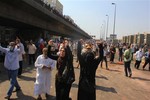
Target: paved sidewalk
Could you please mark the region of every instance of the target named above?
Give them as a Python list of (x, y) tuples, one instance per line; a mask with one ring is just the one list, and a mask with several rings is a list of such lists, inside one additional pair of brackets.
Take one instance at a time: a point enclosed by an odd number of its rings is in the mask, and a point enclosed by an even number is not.
[[(142, 68), (138, 70), (132, 67), (133, 73), (133, 74), (132, 78), (126, 77), (125, 78), (124, 71), (124, 66), (120, 64), (109, 64), (109, 70), (106, 70), (105, 67), (101, 68), (100, 67), (97, 69), (96, 78), (96, 100), (150, 100), (150, 71), (146, 71), (148, 70), (148, 68), (144, 71), (143, 72)], [(35, 66), (32, 66), (24, 65), (24, 69), (23, 72), (22, 77), (18, 79), (19, 83), (21, 86), (22, 91), (21, 91), (17, 93), (13, 93), (11, 97), (12, 99), (13, 100), (35, 100), (36, 97), (33, 94), (34, 88), (34, 84), (36, 71), (34, 67)], [(2, 66), (4, 65), (0, 64), (0, 100), (4, 100), (4, 98), (6, 95), (7, 91), (9, 87), (9, 82), (7, 79), (7, 74), (3, 67)], [(72, 98), (72, 100), (77, 100), (78, 81), (79, 77), (79, 69), (77, 68), (75, 68), (76, 77), (76, 81), (73, 83), (70, 95)], [(56, 70), (53, 70), (52, 77), (51, 95), (48, 100), (55, 100), (55, 76)], [(42, 95), (43, 99), (44, 100), (46, 100), (44, 95)], [(74, 66), (77, 66), (76, 62), (74, 62)], [(104, 65), (106, 64), (104, 63), (103, 63)]]

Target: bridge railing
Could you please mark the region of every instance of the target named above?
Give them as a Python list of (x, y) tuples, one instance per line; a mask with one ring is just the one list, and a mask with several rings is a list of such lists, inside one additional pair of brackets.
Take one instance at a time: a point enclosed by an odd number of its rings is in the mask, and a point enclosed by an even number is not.
[(35, 1), (40, 4), (40, 5), (44, 7), (56, 15), (62, 18), (66, 21), (69, 22), (69, 23), (77, 28), (78, 28), (83, 31), (77, 24), (68, 19), (64, 17), (64, 15), (60, 13), (53, 7), (51, 7), (51, 5), (44, 2), (44, 0), (33, 0)]
[(69, 23), (75, 27), (79, 29), (83, 32), (88, 35), (88, 33), (87, 33), (83, 30), (75, 23), (74, 24), (74, 20), (73, 22), (72, 20), (65, 17), (66, 16), (56, 10), (53, 6), (52, 8), (51, 5), (45, 2), (43, 1), (45, 0), (33, 0), (35, 1), (48, 10), (54, 14), (60, 17), (65, 20), (65, 21)]

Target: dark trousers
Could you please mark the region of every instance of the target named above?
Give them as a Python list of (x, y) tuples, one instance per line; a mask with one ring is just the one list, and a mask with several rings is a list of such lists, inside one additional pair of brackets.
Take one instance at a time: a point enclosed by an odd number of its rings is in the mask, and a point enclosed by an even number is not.
[(122, 54), (119, 54), (119, 59), (118, 60), (122, 62)]
[(107, 58), (108, 57), (104, 56), (101, 62), (101, 66), (102, 68), (103, 61), (104, 59), (106, 66), (106, 70), (108, 67), (107, 62)]
[(135, 53), (132, 53), (132, 58), (131, 58), (133, 61), (133, 54)]
[(70, 90), (71, 88), (71, 84), (68, 84), (62, 83), (57, 80), (55, 81), (56, 93), (56, 100), (70, 100), (69, 97)]
[(148, 63), (149, 63), (149, 72), (150, 70), (150, 60), (145, 60), (145, 62), (143, 66), (143, 70), (145, 68)]
[(22, 73), (22, 71), (23, 61), (19, 61), (19, 64), (18, 75), (21, 75)]
[(35, 54), (29, 54), (29, 65), (30, 65), (35, 62)]
[(136, 60), (134, 67), (138, 69), (139, 69), (139, 68), (141, 61)]
[(110, 57), (110, 61), (113, 62), (114, 62), (114, 58), (115, 54), (111, 53)]
[(132, 74), (130, 66), (131, 61), (127, 61), (129, 62), (124, 62), (124, 64), (125, 70), (124, 68), (125, 72), (125, 74), (127, 77), (129, 72), (129, 75)]

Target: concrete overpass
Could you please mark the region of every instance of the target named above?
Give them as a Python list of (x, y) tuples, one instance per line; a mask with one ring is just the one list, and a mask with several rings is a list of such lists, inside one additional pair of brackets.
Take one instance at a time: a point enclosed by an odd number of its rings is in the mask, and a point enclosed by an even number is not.
[(25, 30), (27, 29), (42, 30), (46, 30), (50, 32), (50, 34), (55, 35), (59, 35), (74, 38), (74, 39), (85, 38), (89, 39), (91, 38), (88, 34), (78, 27), (75, 26), (69, 22), (64, 19), (63, 17), (59, 16), (46, 8), (46, 7), (37, 2), (35, 1), (37, 0), (0, 0), (0, 25), (2, 25), (16, 28)]

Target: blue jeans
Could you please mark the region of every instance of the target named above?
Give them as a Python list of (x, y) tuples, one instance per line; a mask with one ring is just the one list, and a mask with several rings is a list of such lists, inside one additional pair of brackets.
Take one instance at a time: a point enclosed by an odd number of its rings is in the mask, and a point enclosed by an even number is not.
[(8, 71), (8, 75), (10, 82), (10, 87), (7, 93), (8, 96), (11, 96), (15, 85), (16, 89), (20, 89), (20, 87), (17, 81), (18, 69), (16, 70), (6, 70)]

